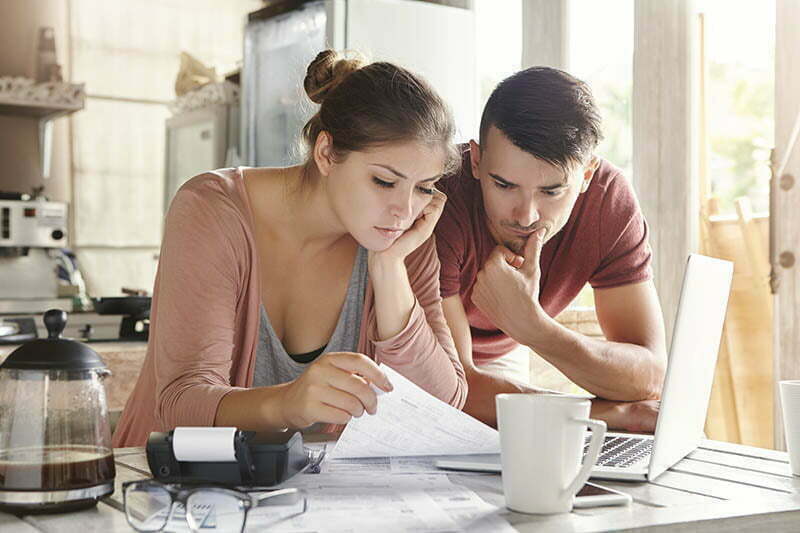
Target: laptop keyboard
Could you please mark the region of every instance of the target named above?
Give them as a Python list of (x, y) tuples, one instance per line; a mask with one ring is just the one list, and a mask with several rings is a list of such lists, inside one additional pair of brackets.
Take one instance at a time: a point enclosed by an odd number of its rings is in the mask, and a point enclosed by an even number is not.
[[(652, 450), (653, 440), (634, 437), (628, 437), (609, 436), (605, 437), (603, 446), (597, 462), (597, 466), (614, 467), (625, 467), (631, 465), (649, 457)], [(584, 455), (588, 451), (590, 439), (587, 435), (584, 448)]]

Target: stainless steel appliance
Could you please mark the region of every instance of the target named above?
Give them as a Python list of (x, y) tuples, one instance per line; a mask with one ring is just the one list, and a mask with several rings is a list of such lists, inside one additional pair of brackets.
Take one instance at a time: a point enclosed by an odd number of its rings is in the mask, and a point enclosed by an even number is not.
[(180, 186), (193, 176), (211, 169), (220, 168), (237, 164), (237, 160), (239, 132), (239, 103), (233, 103), (217, 103), (178, 113), (166, 121), (166, 151), (164, 212), (168, 210), (171, 201)]
[(67, 247), (67, 204), (36, 199), (32, 200), (20, 193), (3, 193), (0, 197), (0, 314), (19, 313), (40, 313), (52, 307), (72, 310), (71, 298), (60, 298), (58, 277), (56, 271), (58, 264), (63, 261), (61, 249)]
[(110, 373), (98, 355), (86, 345), (61, 338), (68, 314), (60, 310), (51, 310), (44, 314), (44, 322), (48, 330), (48, 338), (28, 342), (10, 354), (0, 367), (0, 509), (15, 512), (57, 512), (92, 506), (100, 499), (113, 493), (115, 470), (105, 389), (101, 381)]
[(472, 0), (275, 0), (249, 15), (245, 30), (242, 78), (241, 152), (243, 164), (259, 166), (278, 166), (295, 164), (303, 160), (302, 151), (296, 149), (303, 124), (316, 110), (302, 90), (307, 65), (324, 48), (359, 50), (375, 61), (383, 60), (394, 62), (422, 75), (452, 107), (458, 130), (457, 140), (465, 141), (477, 134), (478, 87), (475, 57), (475, 15)]

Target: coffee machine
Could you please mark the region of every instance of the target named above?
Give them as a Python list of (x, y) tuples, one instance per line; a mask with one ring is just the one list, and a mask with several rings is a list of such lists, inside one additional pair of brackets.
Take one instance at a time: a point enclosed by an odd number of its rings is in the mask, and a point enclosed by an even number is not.
[(0, 197), (0, 315), (28, 313), (42, 313), (49, 308), (58, 308), (68, 311), (72, 311), (72, 298), (59, 297), (58, 265), (64, 263), (62, 249), (67, 247), (67, 204), (31, 198), (26, 194), (4, 193)]
[(0, 192), (0, 345), (19, 344), (48, 335), (40, 318), (47, 309), (59, 309), (65, 311), (86, 311), (93, 308), (94, 312), (73, 313), (64, 333), (64, 337), (92, 341), (146, 341), (148, 336), (150, 297), (129, 297), (93, 298), (93, 305), (86, 295), (82, 276), (67, 251), (67, 203), (46, 201), (42, 198), (32, 199), (26, 194)]

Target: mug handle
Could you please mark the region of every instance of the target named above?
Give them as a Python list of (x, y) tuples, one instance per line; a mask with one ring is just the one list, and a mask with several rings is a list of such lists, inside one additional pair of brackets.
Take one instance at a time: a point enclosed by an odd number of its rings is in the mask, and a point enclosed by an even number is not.
[(597, 460), (603, 444), (607, 426), (605, 422), (586, 418), (572, 418), (571, 422), (589, 426), (592, 432), (589, 449), (585, 457), (581, 468), (575, 478), (564, 491), (575, 495), (582, 486), (586, 483)]

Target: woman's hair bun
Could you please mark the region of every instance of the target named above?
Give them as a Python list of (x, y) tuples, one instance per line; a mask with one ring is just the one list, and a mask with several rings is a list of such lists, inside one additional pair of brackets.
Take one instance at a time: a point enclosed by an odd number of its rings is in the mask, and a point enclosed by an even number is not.
[(346, 57), (336, 51), (328, 49), (319, 53), (313, 61), (309, 64), (304, 81), (304, 88), (311, 101), (321, 104), (329, 93), (337, 86), (351, 73), (364, 66), (364, 60), (360, 57)]

